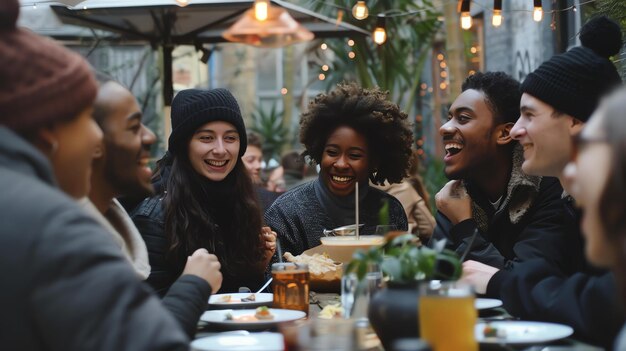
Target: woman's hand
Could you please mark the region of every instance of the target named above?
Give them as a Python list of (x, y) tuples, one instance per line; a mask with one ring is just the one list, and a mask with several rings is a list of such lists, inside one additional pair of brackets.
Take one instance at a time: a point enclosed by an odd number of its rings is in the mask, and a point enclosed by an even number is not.
[(276, 244), (277, 236), (276, 232), (272, 231), (270, 227), (264, 226), (260, 234), (262, 239), (261, 241), (263, 246), (263, 255), (261, 263), (264, 271), (265, 270), (276, 250)]

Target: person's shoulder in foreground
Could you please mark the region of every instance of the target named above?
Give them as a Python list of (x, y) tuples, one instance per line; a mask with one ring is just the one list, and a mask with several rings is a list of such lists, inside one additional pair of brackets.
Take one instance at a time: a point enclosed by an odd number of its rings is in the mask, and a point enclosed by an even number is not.
[(34, 350), (52, 349), (79, 350), (186, 350), (188, 339), (176, 322), (162, 306), (160, 302), (141, 282), (108, 233), (72, 200), (53, 187), (53, 177), (50, 169), (37, 152), (6, 128), (0, 128), (1, 139), (12, 146), (0, 149), (0, 182), (4, 196), (0, 200), (0, 222), (4, 223), (0, 231), (0, 277), (5, 283), (0, 291), (0, 299), (3, 312), (0, 316), (0, 338), (7, 349)]

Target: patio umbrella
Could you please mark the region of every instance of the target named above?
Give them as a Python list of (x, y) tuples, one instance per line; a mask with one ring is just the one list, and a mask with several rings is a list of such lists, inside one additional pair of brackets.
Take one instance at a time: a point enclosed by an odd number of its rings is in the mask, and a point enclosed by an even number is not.
[(82, 0), (59, 0), (55, 1), (43, 0), (20, 0), (20, 14), (18, 20), (18, 26), (25, 27), (41, 35), (52, 37), (59, 40), (66, 41), (80, 41), (84, 39), (91, 40), (95, 37), (102, 38), (106, 38), (107, 40), (116, 39), (117, 35), (105, 31), (73, 25), (64, 24), (51, 8), (50, 5), (69, 6), (74, 6)]
[[(102, 29), (116, 33), (122, 40), (143, 41), (149, 42), (153, 47), (162, 47), (164, 72), (163, 73), (163, 96), (165, 105), (170, 106), (173, 95), (172, 74), (172, 51), (175, 45), (194, 45), (198, 47), (203, 43), (217, 43), (226, 41), (222, 36), (222, 32), (229, 27), (247, 10), (253, 5), (254, 1), (248, 0), (225, 1), (219, 0), (192, 0), (187, 7), (179, 7), (174, 0), (86, 0), (73, 6), (51, 5), (52, 9), (64, 23), (92, 28)], [(279, 0), (272, 0), (271, 4), (286, 9), (293, 18), (318, 37), (341, 37), (361, 35), (370, 35), (367, 31), (346, 23), (337, 24), (335, 20), (298, 6)]]

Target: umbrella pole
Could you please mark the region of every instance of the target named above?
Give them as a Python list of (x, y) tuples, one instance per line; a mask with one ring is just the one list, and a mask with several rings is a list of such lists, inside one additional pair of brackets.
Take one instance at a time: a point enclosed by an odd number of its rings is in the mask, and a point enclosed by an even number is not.
[(170, 106), (173, 98), (173, 89), (172, 66), (172, 57), (173, 47), (169, 45), (164, 45), (163, 48), (163, 97), (165, 106)]
[(162, 45), (163, 69), (163, 80), (162, 84), (163, 98), (163, 114), (164, 122), (163, 120), (165, 146), (166, 150), (168, 146), (167, 143), (171, 130), (171, 105), (173, 98), (173, 88), (172, 65), (172, 59), (173, 45)]

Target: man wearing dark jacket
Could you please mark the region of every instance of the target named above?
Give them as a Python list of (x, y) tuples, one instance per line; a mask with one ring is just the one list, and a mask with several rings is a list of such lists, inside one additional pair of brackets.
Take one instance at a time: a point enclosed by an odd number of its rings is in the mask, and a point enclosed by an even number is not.
[[(524, 148), (523, 172), (530, 174), (562, 177), (563, 168), (570, 159), (572, 150), (572, 137), (578, 133), (597, 106), (602, 95), (622, 82), (609, 57), (618, 52), (622, 44), (620, 26), (604, 17), (598, 17), (585, 25), (580, 31), (581, 47), (576, 47), (565, 53), (554, 56), (528, 75), (521, 87), (523, 93), (520, 104), (521, 115), (510, 133)], [(487, 291), (488, 295), (501, 298), (507, 311), (521, 318), (563, 323), (573, 327), (578, 336), (609, 349), (624, 320), (624, 310), (618, 302), (616, 282), (611, 272), (591, 268), (586, 264), (575, 273), (564, 272), (542, 260), (533, 260), (517, 265), (511, 270), (501, 270), (473, 261), (464, 262), (464, 280), (475, 285), (477, 291)], [(574, 234), (580, 237), (579, 216), (573, 208), (571, 197), (564, 193), (562, 202)], [(572, 255), (582, 254), (582, 248), (577, 252), (572, 251)]]
[(544, 258), (564, 271), (574, 271), (578, 269), (581, 261), (580, 256), (572, 256), (570, 252), (579, 252), (581, 242), (577, 237), (569, 238), (560, 198), (562, 189), (557, 179), (548, 177), (535, 177), (526, 175), (520, 170), (523, 159), (521, 147), (510, 137), (509, 132), (519, 113), (519, 83), (503, 72), (474, 73), (462, 85), (463, 92), (454, 102), (449, 111), (448, 122), (440, 128), (446, 154), (444, 158), (446, 176), (452, 180), (435, 196), (438, 210), (433, 239), (447, 238), (447, 246), (461, 255), (468, 251), (466, 258), (482, 262), (501, 269), (511, 269), (516, 263), (535, 258)]

